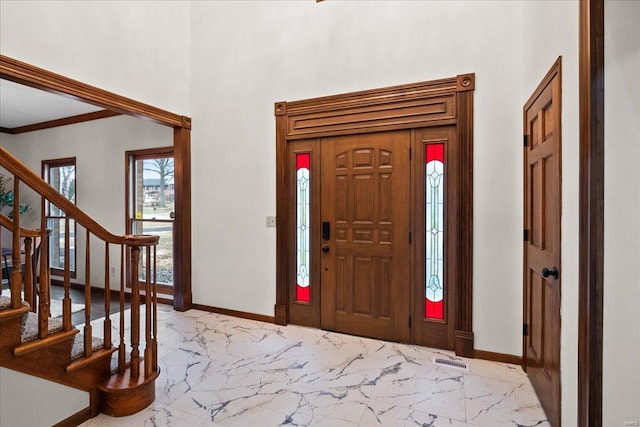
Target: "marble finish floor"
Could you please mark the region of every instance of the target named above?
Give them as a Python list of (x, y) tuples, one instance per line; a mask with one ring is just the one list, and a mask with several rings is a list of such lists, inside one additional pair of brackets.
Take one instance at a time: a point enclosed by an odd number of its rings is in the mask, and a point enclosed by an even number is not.
[(459, 359), (450, 352), (410, 345), (398, 344), (295, 326), (285, 327), (192, 310), (186, 313), (159, 311), (160, 364), (162, 372), (156, 384), (156, 401), (141, 413), (116, 419), (103, 414), (82, 424), (86, 426), (263, 426), (434, 426), (476, 427), (525, 426), (550, 426), (528, 379), (520, 367), (474, 359), (464, 359), (469, 365), (468, 371), (434, 365), (433, 358)]

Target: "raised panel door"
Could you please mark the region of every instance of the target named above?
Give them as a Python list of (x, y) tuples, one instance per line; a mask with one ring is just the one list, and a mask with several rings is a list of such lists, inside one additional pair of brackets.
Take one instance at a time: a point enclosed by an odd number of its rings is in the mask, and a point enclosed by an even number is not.
[(397, 341), (409, 341), (410, 274), (409, 240), (409, 186), (410, 178), (409, 157), (410, 131), (397, 131), (328, 138), (321, 140), (322, 172), (321, 220), (330, 224), (330, 237), (323, 241), (321, 282), (322, 296), (321, 322), (323, 328), (353, 334)]

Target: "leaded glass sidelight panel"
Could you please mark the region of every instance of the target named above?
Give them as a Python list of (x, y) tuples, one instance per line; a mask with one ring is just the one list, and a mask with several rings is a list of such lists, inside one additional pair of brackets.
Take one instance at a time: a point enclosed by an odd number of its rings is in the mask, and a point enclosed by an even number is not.
[(300, 153), (296, 155), (296, 252), (297, 256), (296, 269), (296, 300), (303, 302), (310, 302), (310, 276), (311, 262), (310, 239), (310, 202), (311, 198), (310, 175), (310, 153)]
[(426, 144), (425, 156), (425, 244), (425, 318), (444, 320), (444, 194), (445, 189), (444, 182), (444, 143), (439, 143)]

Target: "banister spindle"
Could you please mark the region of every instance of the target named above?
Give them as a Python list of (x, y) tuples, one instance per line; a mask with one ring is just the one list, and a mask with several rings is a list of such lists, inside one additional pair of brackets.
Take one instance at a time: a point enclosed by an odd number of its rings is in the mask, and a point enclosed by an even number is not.
[(152, 363), (153, 371), (156, 372), (158, 368), (158, 358), (157, 335), (157, 269), (157, 245), (153, 245), (153, 250), (153, 314), (153, 322), (152, 355), (153, 353)]
[(38, 335), (41, 339), (46, 337), (48, 333), (48, 324), (50, 313), (50, 280), (49, 257), (49, 243), (51, 230), (42, 228), (42, 241), (40, 247), (39, 284), (38, 313)]
[(104, 344), (104, 348), (108, 350), (112, 348), (110, 309), (110, 273), (109, 250), (109, 243), (105, 241), (105, 260), (104, 301), (105, 319), (103, 323), (104, 331), (103, 329)]
[(151, 353), (152, 349), (151, 335), (152, 319), (151, 315), (152, 311), (152, 294), (153, 290), (151, 286), (155, 285), (151, 282), (151, 246), (146, 246), (145, 249), (146, 260), (145, 271), (145, 348), (144, 353), (145, 361), (144, 365), (145, 371), (145, 377), (151, 376), (152, 372), (152, 364), (153, 358)]
[(24, 242), (24, 251), (25, 263), (24, 286), (24, 300), (30, 304), (32, 313), (37, 310), (35, 296), (33, 290), (33, 277), (31, 261), (34, 254), (32, 254), (32, 245), (33, 239), (30, 237), (25, 237)]
[(65, 212), (65, 217), (64, 256), (64, 281), (63, 286), (64, 286), (63, 309), (63, 331), (70, 331), (72, 327), (71, 316), (70, 282), (70, 229), (69, 225), (70, 223), (68, 214)]
[(139, 344), (140, 334), (140, 299), (139, 270), (140, 247), (136, 245), (131, 247), (131, 271), (129, 272), (131, 281), (131, 324), (131, 378), (135, 379), (139, 378), (140, 370)]
[(38, 290), (38, 271), (40, 250), (40, 246), (42, 243), (42, 230), (40, 230), (40, 236), (34, 239), (33, 250), (33, 255), (30, 262), (31, 266), (31, 279), (33, 294), (34, 303), (37, 304), (38, 300), (39, 291)]
[(20, 236), (20, 214), (19, 209), (20, 191), (19, 178), (14, 175), (14, 203), (13, 207), (12, 254), (12, 270), (10, 278), (10, 290), (11, 304), (12, 308), (16, 309), (20, 307), (22, 303), (21, 290), (22, 277), (21, 270), (21, 259)]
[(118, 372), (122, 374), (125, 370), (126, 358), (125, 333), (125, 315), (124, 317), (125, 306), (125, 244), (120, 244), (120, 275), (119, 312), (120, 313), (119, 320), (119, 339), (120, 337), (118, 352)]
[(91, 314), (91, 279), (90, 256), (90, 232), (87, 228), (86, 233), (85, 263), (85, 278), (84, 291), (85, 315), (84, 338), (84, 353), (85, 357), (90, 357), (92, 354), (92, 335)]

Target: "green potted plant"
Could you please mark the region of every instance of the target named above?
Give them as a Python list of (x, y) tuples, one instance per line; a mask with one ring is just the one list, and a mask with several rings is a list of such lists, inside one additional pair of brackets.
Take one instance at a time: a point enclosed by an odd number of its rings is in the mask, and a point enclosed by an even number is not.
[[(14, 209), (5, 209), (8, 207), (13, 208), (15, 201), (15, 197), (14, 193), (11, 189), (10, 182), (11, 180), (4, 175), (5, 174), (0, 173), (0, 213), (7, 215), (9, 218), (13, 218)], [(24, 203), (19, 203), (19, 213), (22, 214), (27, 212), (31, 210), (31, 208), (28, 204)]]

